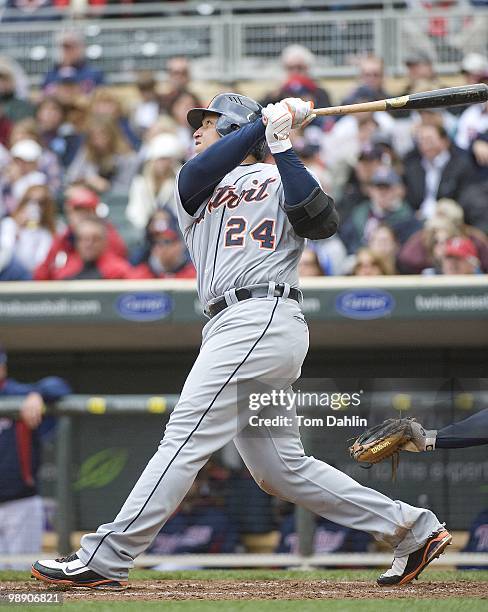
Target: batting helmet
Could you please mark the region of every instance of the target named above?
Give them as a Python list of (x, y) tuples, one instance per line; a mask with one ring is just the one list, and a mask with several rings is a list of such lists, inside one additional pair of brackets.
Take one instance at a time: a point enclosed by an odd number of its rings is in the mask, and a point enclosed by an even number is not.
[(191, 127), (197, 130), (202, 124), (205, 112), (212, 112), (219, 115), (216, 125), (216, 131), (220, 136), (224, 136), (237, 129), (247, 124), (256, 121), (261, 115), (262, 106), (251, 98), (235, 93), (223, 93), (214, 97), (207, 108), (194, 108), (189, 111), (187, 115), (187, 120)]

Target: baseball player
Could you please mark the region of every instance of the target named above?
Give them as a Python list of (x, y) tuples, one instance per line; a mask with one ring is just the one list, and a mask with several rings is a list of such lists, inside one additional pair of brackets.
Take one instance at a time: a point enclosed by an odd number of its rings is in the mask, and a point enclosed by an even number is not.
[[(196, 156), (183, 166), (175, 182), (180, 226), (197, 272), (198, 294), (209, 320), (203, 329), (201, 350), (189, 374), (158, 449), (146, 467), (114, 521), (100, 526), (96, 532), (82, 537), (80, 550), (66, 558), (36, 561), (31, 575), (46, 582), (71, 586), (124, 588), (135, 558), (145, 550), (188, 491), (197, 474), (209, 457), (232, 439), (259, 487), (347, 527), (362, 530), (395, 547), (394, 565), (377, 580), (380, 585), (410, 583), (450, 542), (451, 536), (431, 511), (394, 500), (363, 486), (336, 469), (304, 453), (296, 424), (283, 435), (276, 435), (264, 424), (256, 433), (238, 408), (245, 400), (251, 383), (274, 381), (275, 387), (286, 391), (298, 379), (308, 348), (308, 329), (300, 307), (302, 297), (298, 285), (297, 265), (306, 239), (324, 239), (336, 233), (338, 218), (333, 202), (299, 160), (289, 140), (290, 131), (313, 119), (312, 103), (292, 98), (263, 108), (252, 99), (233, 93), (216, 95), (208, 107), (189, 110), (188, 121), (194, 129)], [(262, 164), (266, 142), (276, 164)], [(263, 407), (259, 415), (266, 417), (269, 407)]]

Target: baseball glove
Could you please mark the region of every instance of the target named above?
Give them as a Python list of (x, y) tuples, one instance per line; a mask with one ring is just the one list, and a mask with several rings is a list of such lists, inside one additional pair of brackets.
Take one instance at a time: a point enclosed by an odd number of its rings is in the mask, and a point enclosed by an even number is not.
[(395, 480), (399, 457), (399, 451), (411, 445), (417, 439), (417, 430), (419, 425), (414, 418), (392, 418), (386, 420), (382, 423), (368, 429), (360, 435), (349, 449), (351, 457), (355, 460), (363, 467), (369, 468), (373, 464), (378, 463), (390, 457), (392, 458), (392, 479)]

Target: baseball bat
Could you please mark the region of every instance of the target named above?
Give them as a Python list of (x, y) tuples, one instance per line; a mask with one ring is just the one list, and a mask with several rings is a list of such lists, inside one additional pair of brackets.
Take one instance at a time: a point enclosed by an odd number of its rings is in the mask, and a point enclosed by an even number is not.
[(314, 114), (318, 116), (336, 115), (340, 115), (364, 112), (392, 110), (399, 109), (411, 110), (428, 109), (451, 106), (472, 104), (484, 102), (488, 100), (488, 85), (483, 84), (470, 85), (446, 88), (428, 91), (381, 100), (354, 104), (314, 109)]

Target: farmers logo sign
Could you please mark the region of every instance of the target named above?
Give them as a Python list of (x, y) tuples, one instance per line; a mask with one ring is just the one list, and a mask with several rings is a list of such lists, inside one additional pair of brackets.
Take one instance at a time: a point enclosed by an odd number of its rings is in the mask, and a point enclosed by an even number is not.
[(356, 290), (341, 293), (336, 299), (335, 306), (337, 312), (345, 317), (360, 320), (370, 320), (385, 317), (391, 314), (395, 307), (395, 301), (392, 295), (386, 291), (374, 290)]
[(163, 293), (134, 293), (130, 294), (126, 294), (118, 298), (116, 304), (116, 308), (121, 317), (129, 320), (138, 321), (153, 321), (166, 318), (172, 309), (172, 301), (170, 295)]

